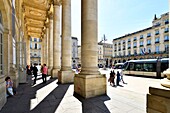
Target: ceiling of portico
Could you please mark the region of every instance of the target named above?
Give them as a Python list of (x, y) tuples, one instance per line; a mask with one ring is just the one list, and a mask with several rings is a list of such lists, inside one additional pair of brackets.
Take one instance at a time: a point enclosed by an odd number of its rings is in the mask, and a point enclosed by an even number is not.
[(45, 23), (47, 19), (48, 10), (49, 10), (51, 2), (53, 1), (51, 0), (25, 0), (23, 1), (24, 15), (24, 20), (26, 29), (26, 33), (27, 32), (29, 36), (34, 37), (41, 38), (44, 33), (43, 32), (43, 28), (44, 30)]

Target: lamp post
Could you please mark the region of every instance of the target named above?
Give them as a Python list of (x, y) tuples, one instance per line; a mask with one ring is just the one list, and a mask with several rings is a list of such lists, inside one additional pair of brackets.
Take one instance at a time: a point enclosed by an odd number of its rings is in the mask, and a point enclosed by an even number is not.
[(103, 69), (106, 70), (106, 66), (105, 55), (105, 41), (107, 41), (106, 36), (105, 38), (105, 33), (104, 35), (101, 42), (103, 41), (104, 42), (103, 45), (103, 62), (104, 60), (103, 65), (104, 65)]

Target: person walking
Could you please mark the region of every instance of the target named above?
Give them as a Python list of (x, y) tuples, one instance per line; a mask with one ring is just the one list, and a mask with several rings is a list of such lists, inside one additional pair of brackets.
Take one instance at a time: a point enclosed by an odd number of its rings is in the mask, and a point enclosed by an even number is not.
[(119, 86), (120, 76), (120, 74), (118, 70), (116, 75), (117, 75), (116, 81), (116, 85)]
[(46, 83), (46, 80), (48, 69), (45, 63), (42, 68), (42, 77), (43, 83)]
[(125, 84), (126, 84), (123, 79), (123, 72), (124, 71), (120, 70), (120, 81), (124, 82), (122, 83)]
[(32, 70), (33, 70), (34, 80), (33, 86), (35, 83), (36, 85), (37, 74), (38, 70), (36, 66), (36, 64), (34, 64), (34, 66)]

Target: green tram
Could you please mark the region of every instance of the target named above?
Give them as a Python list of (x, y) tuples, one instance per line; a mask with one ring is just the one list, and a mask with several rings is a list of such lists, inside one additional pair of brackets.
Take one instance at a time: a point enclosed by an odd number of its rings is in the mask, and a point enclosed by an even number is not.
[(167, 68), (168, 70), (169, 64), (169, 58), (163, 58), (161, 59), (146, 59), (136, 60), (132, 60), (125, 62), (124, 66), (123, 67), (123, 74), (127, 75), (142, 76), (148, 77), (152, 77), (161, 78), (166, 76), (163, 74), (163, 70), (164, 72)]

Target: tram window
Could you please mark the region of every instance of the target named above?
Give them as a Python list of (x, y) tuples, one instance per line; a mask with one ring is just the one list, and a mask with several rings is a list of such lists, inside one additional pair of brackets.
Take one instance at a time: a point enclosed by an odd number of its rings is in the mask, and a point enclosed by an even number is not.
[(144, 64), (144, 71), (151, 72), (156, 72), (156, 64)]
[(130, 70), (134, 70), (134, 63), (130, 63)]
[(126, 61), (122, 67), (123, 69), (127, 70), (128, 66), (128, 61), (127, 63)]
[(141, 63), (135, 65), (135, 71), (143, 71), (143, 64), (139, 64)]
[(168, 69), (168, 63), (162, 63), (161, 66), (161, 72), (166, 71), (164, 70)]

